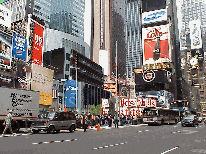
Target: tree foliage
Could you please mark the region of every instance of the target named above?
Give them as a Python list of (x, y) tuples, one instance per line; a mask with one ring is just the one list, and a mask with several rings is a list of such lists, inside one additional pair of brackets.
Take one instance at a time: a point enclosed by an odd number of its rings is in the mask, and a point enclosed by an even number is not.
[(100, 115), (101, 113), (101, 104), (100, 104), (96, 106), (95, 105), (91, 105), (90, 108), (90, 112), (91, 114)]

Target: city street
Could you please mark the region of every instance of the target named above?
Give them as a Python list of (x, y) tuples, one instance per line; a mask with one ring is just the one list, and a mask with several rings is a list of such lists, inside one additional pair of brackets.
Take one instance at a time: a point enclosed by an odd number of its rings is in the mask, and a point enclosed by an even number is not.
[(0, 153), (3, 154), (13, 154), (17, 153), (26, 154), (34, 154), (47, 153), (52, 154), (73, 153), (78, 154), (105, 153), (109, 153), (140, 154), (162, 154), (166, 153), (177, 154), (185, 154), (206, 153), (206, 135), (205, 125), (201, 124), (197, 127), (181, 127), (180, 122), (176, 125), (153, 126), (141, 125), (134, 125), (120, 126), (118, 129), (105, 127), (105, 129), (102, 128), (100, 131), (90, 129), (85, 132), (79, 129), (72, 133), (67, 132), (63, 131), (57, 134), (47, 134), (42, 132), (38, 134), (19, 133), (23, 135), (20, 136), (16, 136), (0, 137), (0, 146), (1, 144)]

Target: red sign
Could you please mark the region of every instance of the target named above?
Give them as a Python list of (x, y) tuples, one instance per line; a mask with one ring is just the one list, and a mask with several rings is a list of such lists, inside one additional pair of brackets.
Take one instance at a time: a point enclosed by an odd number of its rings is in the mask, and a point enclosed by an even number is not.
[(35, 23), (34, 26), (33, 41), (32, 59), (32, 63), (34, 63), (40, 65), (42, 64), (42, 55), (43, 39), (43, 34), (44, 28)]
[(156, 107), (157, 103), (157, 99), (148, 97), (148, 98), (139, 97), (138, 99), (124, 99), (120, 100), (120, 106), (123, 107), (131, 107), (129, 108), (134, 107)]

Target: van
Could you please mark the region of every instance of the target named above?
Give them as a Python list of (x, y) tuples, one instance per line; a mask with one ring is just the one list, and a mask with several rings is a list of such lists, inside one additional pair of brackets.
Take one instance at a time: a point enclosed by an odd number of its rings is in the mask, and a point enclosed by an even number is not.
[(187, 126), (193, 126), (194, 128), (195, 124), (197, 127), (199, 125), (198, 122), (198, 117), (195, 115), (187, 115), (189, 116), (184, 116), (181, 122), (182, 127)]
[(75, 131), (76, 127), (76, 117), (74, 113), (70, 111), (69, 112), (65, 111), (49, 111), (51, 112), (46, 112), (39, 115), (39, 118), (32, 122), (31, 129), (33, 133), (37, 133), (40, 131), (44, 131), (48, 133), (57, 133), (61, 131), (59, 130), (68, 130), (71, 132)]

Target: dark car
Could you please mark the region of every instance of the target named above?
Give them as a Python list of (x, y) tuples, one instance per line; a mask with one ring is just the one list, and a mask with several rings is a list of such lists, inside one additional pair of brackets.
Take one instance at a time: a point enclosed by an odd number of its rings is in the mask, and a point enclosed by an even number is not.
[(71, 132), (73, 132), (76, 128), (76, 117), (74, 113), (72, 112), (56, 111), (52, 111), (50, 112), (46, 112), (39, 115), (39, 118), (34, 121), (33, 122), (31, 126), (31, 131), (32, 129), (33, 133), (37, 133), (42, 130), (48, 133), (52, 133), (57, 132), (57, 133), (61, 130), (68, 130)]
[(189, 116), (184, 116), (181, 122), (182, 127), (187, 126), (193, 126), (194, 128), (195, 124), (197, 127), (199, 125), (198, 122), (198, 117), (195, 115), (187, 115)]

